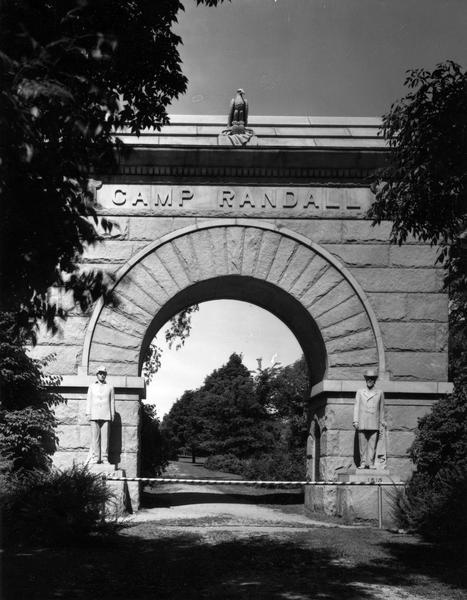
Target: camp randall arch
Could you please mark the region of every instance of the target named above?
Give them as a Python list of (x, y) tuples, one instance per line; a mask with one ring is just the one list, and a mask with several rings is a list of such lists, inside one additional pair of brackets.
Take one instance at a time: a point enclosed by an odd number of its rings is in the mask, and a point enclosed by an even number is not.
[[(298, 339), (310, 370), (311, 392), (309, 400), (310, 428), (306, 457), (309, 480), (334, 480), (354, 467), (355, 432), (352, 427), (353, 402), (365, 368), (379, 369), (378, 385), (385, 393), (388, 416), (387, 441), (387, 478), (404, 481), (414, 468), (407, 454), (417, 422), (440, 396), (450, 391), (447, 375), (448, 298), (442, 290), (442, 270), (435, 265), (436, 249), (413, 239), (401, 247), (389, 244), (390, 222), (374, 227), (365, 215), (373, 199), (368, 177), (387, 159), (387, 148), (379, 133), (380, 121), (368, 118), (250, 117), (251, 136), (233, 139), (223, 133), (225, 117), (171, 116), (171, 125), (136, 136), (123, 132), (118, 136), (132, 150), (113, 173), (97, 173), (93, 182), (97, 212), (116, 224), (102, 243), (89, 248), (82, 257), (83, 269), (98, 268), (114, 273), (118, 307), (97, 303), (88, 315), (72, 309), (58, 336), (43, 335), (31, 353), (39, 358), (55, 352), (56, 357), (47, 370), (62, 377), (60, 391), (67, 402), (57, 408), (59, 447), (53, 460), (60, 468), (87, 461), (91, 430), (85, 416), (86, 392), (99, 365), (107, 365), (109, 381), (115, 386), (117, 416), (111, 433), (111, 466), (129, 477), (138, 476), (140, 462), (139, 415), (146, 388), (141, 373), (145, 349), (165, 322), (186, 306), (214, 299), (241, 299), (266, 309), (283, 321)], [(305, 487), (305, 506), (331, 513), (364, 514), (374, 488), (342, 489)], [(128, 484), (133, 511), (139, 507), (138, 483)]]

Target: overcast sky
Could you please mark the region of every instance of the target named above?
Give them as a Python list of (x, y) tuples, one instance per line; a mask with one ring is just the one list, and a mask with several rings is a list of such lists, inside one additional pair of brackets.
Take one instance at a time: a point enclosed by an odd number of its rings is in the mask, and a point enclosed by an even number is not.
[[(403, 82), (407, 68), (431, 68), (449, 58), (465, 66), (467, 62), (467, 0), (233, 0), (214, 8), (196, 6), (195, 0), (184, 0), (186, 11), (181, 15), (177, 30), (184, 42), (181, 51), (184, 72), (189, 78), (188, 94), (172, 104), (172, 114), (204, 114), (227, 115), (230, 100), (238, 86), (245, 89), (252, 115), (380, 116), (388, 110), (392, 101), (404, 95)], [(244, 353), (245, 363), (251, 370), (256, 368), (256, 358), (262, 357), (266, 365), (275, 353), (284, 366), (300, 356), (298, 344), (281, 322), (261, 309), (248, 304), (230, 301), (206, 302), (193, 319), (193, 332), (182, 351), (164, 351), (162, 368), (148, 390), (148, 399), (156, 404), (160, 417), (185, 390), (199, 387), (207, 374), (225, 362), (233, 351)]]

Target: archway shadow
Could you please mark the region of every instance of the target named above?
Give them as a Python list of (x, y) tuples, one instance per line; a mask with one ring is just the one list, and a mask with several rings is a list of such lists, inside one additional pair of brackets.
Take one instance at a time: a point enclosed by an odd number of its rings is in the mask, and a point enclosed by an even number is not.
[(165, 508), (196, 504), (209, 504), (213, 503), (218, 504), (279, 505), (292, 505), (304, 503), (304, 494), (302, 489), (294, 491), (297, 493), (263, 493), (243, 494), (239, 493), (223, 494), (196, 492), (158, 492), (144, 491), (142, 497), (142, 505), (146, 508)]

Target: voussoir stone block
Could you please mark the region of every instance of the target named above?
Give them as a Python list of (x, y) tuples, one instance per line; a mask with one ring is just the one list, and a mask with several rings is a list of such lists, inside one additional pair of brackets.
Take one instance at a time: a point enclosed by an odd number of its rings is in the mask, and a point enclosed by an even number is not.
[(226, 235), (227, 245), (226, 249), (227, 257), (227, 268), (229, 274), (240, 275), (242, 271), (243, 249), (244, 244), (243, 239), (245, 232), (244, 228), (236, 227), (226, 229)]
[(263, 233), (261, 245), (258, 253), (257, 258), (254, 276), (261, 279), (266, 279), (276, 254), (282, 237), (276, 233), (265, 231)]
[[(318, 323), (322, 327), (321, 332), (325, 341), (337, 338), (345, 337), (353, 334), (357, 332), (364, 331), (370, 328), (370, 322), (366, 313), (363, 311), (348, 318), (325, 327), (322, 326), (322, 318), (317, 319)], [(360, 308), (361, 310), (361, 303)]]
[[(330, 304), (329, 310), (325, 311), (324, 313), (320, 313), (321, 307), (317, 304), (313, 313), (321, 329), (328, 327), (355, 316), (356, 315), (362, 313), (362, 305), (359, 299), (353, 294), (351, 297), (343, 301), (334, 307)], [(338, 284), (340, 289), (342, 284)]]
[(113, 346), (117, 346), (121, 348), (128, 348), (135, 349), (140, 348), (141, 344), (140, 337), (134, 335), (130, 332), (128, 332), (123, 329), (117, 330), (113, 328), (106, 327), (98, 323), (94, 331), (93, 338), (93, 343), (110, 344)]
[(214, 272), (214, 253), (209, 230), (202, 230), (197, 232), (193, 240), (193, 245), (201, 272), (203, 279), (207, 279), (212, 277)]
[(167, 277), (171, 278), (175, 283), (177, 288), (181, 289), (189, 285), (191, 281), (186, 270), (186, 266), (173, 243), (167, 243), (158, 248), (156, 252), (145, 258), (144, 264), (156, 280), (163, 287), (167, 286), (170, 290), (171, 283)]
[(321, 276), (316, 279), (313, 284), (303, 295), (301, 300), (304, 306), (312, 310), (313, 305), (325, 297), (340, 284), (343, 280), (341, 273), (334, 268), (330, 268), (323, 272)]
[(337, 352), (344, 352), (356, 350), (367, 349), (375, 345), (374, 335), (372, 330), (369, 329), (361, 332), (351, 334), (341, 337), (332, 339), (326, 342), (326, 346), (327, 352), (331, 354)]
[(269, 272), (267, 279), (273, 283), (277, 284), (281, 279), (286, 270), (289, 268), (292, 257), (297, 247), (296, 241), (283, 237), (281, 240)]

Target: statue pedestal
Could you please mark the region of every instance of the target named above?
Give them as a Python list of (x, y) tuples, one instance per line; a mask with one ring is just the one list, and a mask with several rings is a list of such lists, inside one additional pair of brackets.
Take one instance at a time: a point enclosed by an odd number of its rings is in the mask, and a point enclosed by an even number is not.
[[(132, 505), (128, 483), (124, 481), (111, 481), (107, 480), (106, 484), (112, 495), (105, 507), (105, 512), (106, 518), (111, 520), (122, 516), (126, 513), (133, 512)], [(125, 477), (125, 471), (121, 469), (117, 469), (115, 465), (107, 463), (91, 464), (88, 467), (90, 472), (94, 474), (104, 474), (110, 477)]]
[[(336, 495), (336, 511), (338, 515), (351, 522), (358, 520), (365, 520), (378, 521), (378, 486), (363, 486), (337, 486)], [(399, 477), (395, 477), (386, 469), (364, 469), (350, 468), (338, 472), (337, 482), (374, 483), (399, 481)], [(393, 509), (397, 493), (400, 488), (395, 486), (382, 486), (382, 516), (383, 524), (388, 526), (393, 524)]]

